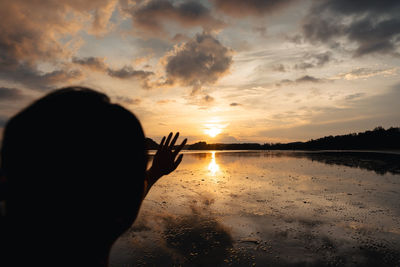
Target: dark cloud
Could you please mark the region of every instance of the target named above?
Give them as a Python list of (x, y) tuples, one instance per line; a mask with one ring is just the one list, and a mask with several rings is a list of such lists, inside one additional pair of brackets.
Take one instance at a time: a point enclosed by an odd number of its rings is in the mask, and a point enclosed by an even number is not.
[(232, 50), (224, 46), (210, 34), (204, 33), (202, 34), (197, 34), (194, 38), (183, 45), (166, 58), (166, 69), (167, 79), (166, 84), (173, 84), (178, 83), (185, 86), (193, 86), (192, 94), (197, 93), (202, 86), (205, 85), (213, 84), (221, 77), (227, 73), (232, 63)]
[(316, 54), (306, 53), (303, 57), (303, 62), (299, 63), (294, 66), (295, 69), (302, 69), (304, 70), (310, 68), (321, 67), (325, 65), (327, 63), (332, 60), (331, 53), (332, 52), (323, 52), (325, 53), (320, 53)]
[(289, 41), (296, 44), (302, 44), (304, 40), (303, 41), (303, 36), (299, 34), (295, 34), (297, 35), (289, 36), (284, 37)]
[(90, 57), (80, 58), (74, 57), (72, 60), (73, 63), (81, 65), (89, 68), (93, 70), (102, 71), (106, 70), (107, 68), (103, 58), (94, 57)]
[(290, 4), (296, 2), (293, 0), (245, 0), (247, 1), (239, 0), (214, 0), (215, 5), (218, 10), (222, 12), (231, 16), (239, 17), (250, 16), (248, 15), (262, 16), (266, 14), (271, 14), (282, 9), (286, 7)]
[(297, 64), (293, 67), (296, 69), (300, 69), (304, 70), (306, 69), (315, 67), (315, 65), (311, 63), (307, 62), (302, 62)]
[(286, 72), (286, 69), (284, 65), (282, 64), (277, 64), (272, 66), (272, 70), (278, 72)]
[(303, 76), (295, 80), (295, 82), (300, 83), (307, 82), (311, 82), (316, 83), (321, 82), (321, 79), (313, 77), (313, 76), (312, 76), (307, 75)]
[(10, 69), (0, 67), (0, 79), (5, 80), (16, 82), (24, 85), (29, 88), (37, 90), (47, 90), (52, 89), (57, 86), (61, 84), (67, 84), (71, 82), (82, 78), (82, 73), (78, 70), (62, 70), (62, 69), (49, 72), (45, 73), (38, 70), (34, 65), (26, 64), (20, 64)]
[(73, 58), (72, 62), (79, 65), (86, 67), (92, 70), (103, 72), (114, 78), (125, 79), (135, 78), (141, 80), (144, 87), (148, 88), (148, 80), (149, 76), (153, 75), (154, 73), (150, 71), (139, 70), (135, 70), (132, 66), (124, 66), (119, 69), (115, 69), (108, 67), (103, 58), (91, 57), (87, 57), (85, 58)]
[(165, 0), (153, 0), (149, 1), (137, 1), (140, 2), (132, 6), (127, 6), (123, 9), (131, 15), (134, 27), (143, 30), (144, 33), (163, 34), (167, 32), (165, 25), (170, 22), (174, 22), (183, 27), (194, 27), (199, 26), (208, 31), (215, 29), (218, 29), (224, 26), (223, 22), (213, 17), (210, 10), (197, 1), (186, 1), (177, 3), (173, 1)]
[(213, 97), (209, 95), (205, 95), (203, 98), (203, 100), (207, 103), (213, 102), (214, 100), (214, 98)]
[(24, 97), (24, 96), (19, 89), (15, 88), (0, 87), (0, 101), (11, 100), (18, 100)]
[(331, 59), (331, 53), (329, 52), (324, 52), (326, 53), (315, 54), (314, 57), (316, 60), (316, 66), (319, 67), (324, 65), (330, 61)]
[(231, 106), (239, 106), (242, 104), (234, 102), (229, 105)]
[(345, 0), (326, 0), (317, 2), (321, 2), (319, 8), (320, 10), (328, 8), (336, 12), (341, 13), (347, 15), (351, 15), (357, 13), (370, 13), (372, 12), (377, 14), (384, 13), (391, 10), (399, 8), (399, 1), (395, 0), (382, 0), (378, 1), (374, 0), (355, 0), (351, 1)]
[(305, 75), (301, 77), (300, 77), (295, 80), (285, 79), (281, 80), (280, 82), (275, 84), (276, 86), (289, 85), (293, 84), (293, 85), (305, 83), (318, 83), (323, 82), (326, 80), (319, 78), (317, 78), (309, 75)]
[(315, 1), (308, 15), (303, 24), (303, 31), (305, 38), (311, 41), (325, 42), (334, 46), (338, 44), (338, 40), (344, 37), (347, 41), (356, 45), (356, 47), (353, 51), (353, 56), (362, 56), (367, 54), (376, 53), (386, 54), (391, 53), (398, 53), (400, 29), (400, 1), (395, 0), (377, 1), (372, 0), (364, 1), (358, 0), (354, 1), (338, 0), (326, 0), (322, 1)]
[(120, 69), (107, 69), (107, 73), (112, 77), (123, 79), (134, 78), (145, 79), (149, 76), (155, 74), (152, 72), (140, 70), (136, 70), (134, 69), (130, 66), (125, 66)]

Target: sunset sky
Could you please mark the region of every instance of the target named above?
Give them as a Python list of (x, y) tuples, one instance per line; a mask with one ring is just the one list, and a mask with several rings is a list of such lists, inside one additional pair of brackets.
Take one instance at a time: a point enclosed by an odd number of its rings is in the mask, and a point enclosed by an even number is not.
[(56, 88), (73, 85), (87, 86), (106, 93), (111, 99), (135, 113), (142, 122), (146, 135), (158, 141), (171, 131), (178, 131), (192, 143), (202, 140), (209, 142), (287, 142), (367, 130), (379, 126), (400, 126), (400, 1), (396, 0), (247, 0), (176, 1), (172, 0), (97, 0), (14, 0), (0, 2), (0, 127), (4, 127), (6, 120), (32, 101)]

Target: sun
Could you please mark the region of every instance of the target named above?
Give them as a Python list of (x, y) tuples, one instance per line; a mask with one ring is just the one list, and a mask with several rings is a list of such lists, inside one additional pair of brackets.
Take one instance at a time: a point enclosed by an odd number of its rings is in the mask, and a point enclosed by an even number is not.
[(224, 131), (224, 129), (229, 125), (227, 124), (222, 123), (221, 119), (217, 118), (212, 118), (208, 120), (207, 123), (203, 124), (203, 129), (204, 133), (213, 138), (215, 137)]
[(209, 128), (204, 130), (205, 133), (209, 135), (209, 136), (213, 138), (217, 136), (217, 135), (221, 133), (222, 130), (219, 128), (215, 127), (211, 127)]

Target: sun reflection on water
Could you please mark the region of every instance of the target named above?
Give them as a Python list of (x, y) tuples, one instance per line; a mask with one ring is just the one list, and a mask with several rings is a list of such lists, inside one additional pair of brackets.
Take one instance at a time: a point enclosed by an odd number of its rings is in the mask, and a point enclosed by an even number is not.
[(213, 176), (217, 175), (216, 174), (220, 169), (219, 165), (216, 163), (215, 156), (215, 151), (212, 151), (211, 154), (211, 161), (208, 166), (208, 169), (211, 175)]

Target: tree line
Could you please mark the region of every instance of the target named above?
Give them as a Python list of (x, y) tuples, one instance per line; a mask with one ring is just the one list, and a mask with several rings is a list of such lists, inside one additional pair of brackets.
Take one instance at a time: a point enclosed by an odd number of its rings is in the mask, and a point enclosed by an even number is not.
[[(346, 134), (347, 135), (327, 136), (318, 139), (314, 139), (304, 142), (276, 143), (266, 143), (262, 144), (256, 143), (241, 143), (223, 144), (225, 143), (208, 144), (204, 141), (184, 146), (186, 150), (192, 150), (381, 150), (400, 149), (400, 127), (392, 127), (385, 129), (380, 126), (374, 129), (363, 132)], [(146, 138), (146, 141), (148, 149), (157, 149), (158, 144), (149, 138)]]

